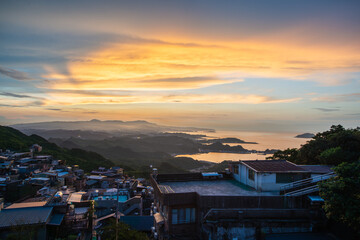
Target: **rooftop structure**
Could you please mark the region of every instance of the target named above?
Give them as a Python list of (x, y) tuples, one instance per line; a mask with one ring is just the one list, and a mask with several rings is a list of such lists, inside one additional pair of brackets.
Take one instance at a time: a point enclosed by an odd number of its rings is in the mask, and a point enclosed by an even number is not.
[(174, 182), (162, 182), (159, 186), (162, 192), (167, 193), (184, 193), (195, 192), (200, 195), (209, 196), (263, 196), (267, 195), (270, 196), (275, 194), (271, 192), (259, 192), (249, 187), (234, 180), (211, 180), (209, 181), (196, 181)]
[(250, 160), (248, 161), (240, 161), (241, 163), (242, 164), (253, 170), (257, 172), (269, 172), (273, 173), (292, 172), (307, 172), (307, 170), (293, 163), (283, 160)]
[[(280, 195), (280, 190), (274, 191), (273, 184), (270, 180), (275, 182), (279, 173), (278, 181), (291, 181), (293, 176), (308, 177), (311, 173), (294, 164), (284, 161), (241, 161), (233, 164), (231, 172), (214, 173), (160, 174), (155, 173), (149, 178), (154, 190), (155, 199), (153, 211), (155, 218), (155, 231), (161, 239), (223, 239), (225, 235), (230, 239), (255, 239), (257, 229), (262, 229), (260, 231), (285, 233), (297, 227), (297, 231), (309, 232), (319, 220), (318, 215), (311, 215), (311, 212), (322, 207), (314, 205), (310, 212), (310, 199), (304, 199), (300, 196), (288, 196)], [(251, 182), (268, 189), (257, 189), (249, 184)], [(245, 179), (244, 183), (239, 180)], [(280, 187), (285, 184), (279, 183)], [(270, 163), (275, 163), (272, 167)]]

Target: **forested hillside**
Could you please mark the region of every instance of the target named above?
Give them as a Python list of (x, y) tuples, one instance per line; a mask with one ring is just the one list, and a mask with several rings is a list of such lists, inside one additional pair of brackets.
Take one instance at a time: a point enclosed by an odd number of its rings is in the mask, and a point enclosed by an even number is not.
[(10, 127), (0, 126), (0, 149), (6, 150), (7, 149), (15, 151), (29, 151), (29, 147), (34, 144), (38, 144), (42, 146), (43, 150), (40, 154), (51, 154), (56, 158), (65, 161), (67, 165), (72, 165), (76, 164), (86, 171), (90, 171), (99, 167), (100, 166), (106, 167), (110, 167), (114, 165), (113, 162), (94, 152), (77, 149), (65, 149), (60, 147), (53, 143), (48, 142), (47, 140), (39, 136), (35, 135), (28, 136), (17, 130)]

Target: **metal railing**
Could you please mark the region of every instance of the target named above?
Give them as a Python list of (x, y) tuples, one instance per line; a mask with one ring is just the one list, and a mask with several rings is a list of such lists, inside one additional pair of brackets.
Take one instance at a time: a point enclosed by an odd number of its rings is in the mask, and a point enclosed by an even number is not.
[(316, 183), (330, 178), (335, 176), (336, 175), (334, 172), (332, 172), (318, 176), (305, 179), (286, 184), (280, 187), (280, 192), (286, 194), (287, 190), (298, 188), (304, 189), (301, 187), (305, 187), (304, 188), (310, 185), (314, 185)]
[(308, 187), (299, 189), (291, 192), (285, 193), (284, 196), (299, 196), (304, 195), (310, 193), (317, 192), (319, 189), (320, 188), (316, 185), (315, 185)]

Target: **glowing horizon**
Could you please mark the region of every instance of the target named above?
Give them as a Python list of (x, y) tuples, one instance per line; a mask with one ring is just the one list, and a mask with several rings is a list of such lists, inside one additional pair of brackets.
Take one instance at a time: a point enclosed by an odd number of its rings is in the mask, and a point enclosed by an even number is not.
[(177, 1), (166, 3), (162, 1), (130, 3), (112, 2), (101, 4), (96, 1), (85, 1), (53, 3), (36, 1), (32, 4), (22, 1), (0, 3), (1, 26), (0, 33), (0, 83), (0, 124), (6, 124), (47, 120), (72, 120), (103, 119), (135, 120), (142, 119), (163, 124), (205, 127), (223, 129), (266, 130), (271, 128), (275, 131), (326, 129), (332, 124), (342, 124), (349, 127), (357, 127), (360, 114), (360, 42), (360, 33), (358, 25), (360, 5), (356, 2), (340, 3), (333, 1), (321, 1), (314, 3), (300, 1), (292, 3), (277, 0), (271, 6), (265, 1), (260, 4), (243, 1), (235, 1), (224, 4), (214, 1), (193, 3), (189, 1)]

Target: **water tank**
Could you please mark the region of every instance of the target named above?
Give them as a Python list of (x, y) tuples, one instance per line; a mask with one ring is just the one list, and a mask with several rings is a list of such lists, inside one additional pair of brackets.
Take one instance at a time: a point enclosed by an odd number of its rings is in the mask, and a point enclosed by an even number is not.
[(54, 200), (57, 201), (61, 201), (63, 194), (63, 193), (59, 191), (60, 192), (57, 192), (54, 196)]

